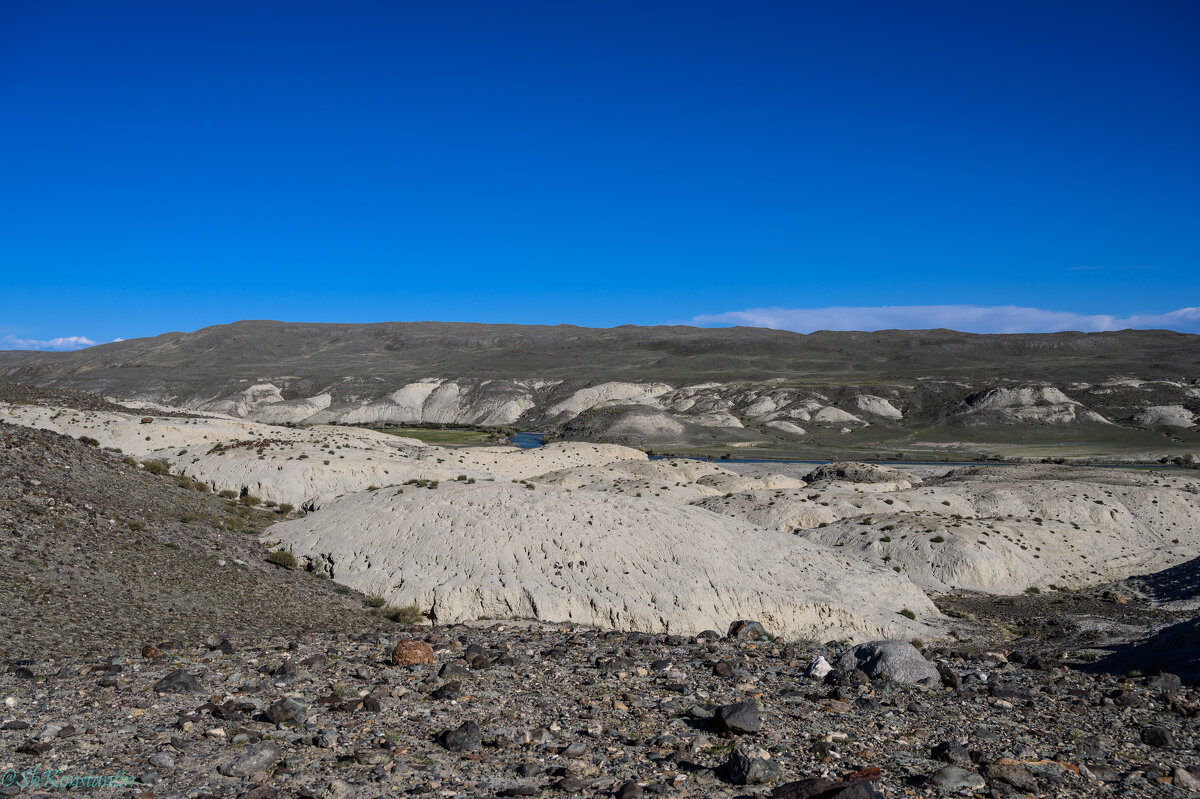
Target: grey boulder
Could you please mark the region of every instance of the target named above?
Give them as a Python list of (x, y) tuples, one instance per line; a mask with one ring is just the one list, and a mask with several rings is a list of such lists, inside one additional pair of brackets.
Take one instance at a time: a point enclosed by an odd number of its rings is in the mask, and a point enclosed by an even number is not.
[(834, 671), (849, 672), (857, 668), (873, 678), (883, 676), (897, 683), (915, 683), (924, 680), (940, 681), (940, 676), (935, 666), (925, 659), (915, 647), (906, 641), (887, 640), (864, 643), (851, 648), (834, 663)]

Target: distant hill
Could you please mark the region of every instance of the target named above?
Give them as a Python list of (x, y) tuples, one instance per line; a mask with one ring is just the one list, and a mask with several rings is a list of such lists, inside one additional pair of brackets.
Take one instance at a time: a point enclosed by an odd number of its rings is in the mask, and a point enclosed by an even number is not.
[(944, 330), (798, 333), (757, 328), (523, 326), (441, 322), (333, 324), (247, 321), (114, 343), (68, 353), (0, 351), (0, 380), (213, 410), (273, 422), (418, 423), (506, 425), (557, 430), (584, 411), (598, 407), (649, 406), (668, 415), (654, 429), (680, 422), (686, 434), (702, 426), (704, 444), (795, 446), (824, 440), (878, 442), (989, 440), (1020, 444), (1020, 431), (1036, 425), (1044, 438), (1096, 439), (1088, 425), (1107, 425), (1140, 432), (1117, 443), (1137, 449), (1144, 443), (1190, 446), (1191, 421), (1200, 411), (1200, 336), (1166, 331), (985, 335)]

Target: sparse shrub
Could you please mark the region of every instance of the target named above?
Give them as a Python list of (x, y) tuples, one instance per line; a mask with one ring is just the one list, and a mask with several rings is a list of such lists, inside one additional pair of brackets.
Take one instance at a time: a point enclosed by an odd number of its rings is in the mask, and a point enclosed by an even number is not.
[(950, 501), (946, 500), (943, 500), (941, 504), (945, 506), (949, 506), (951, 505)]
[(929, 539), (933, 543), (943, 543), (945, 540), (944, 536), (938, 535)]
[(139, 520), (129, 520), (127, 523), (127, 527), (132, 531), (136, 532), (140, 532), (144, 530), (146, 526), (145, 523)]
[(379, 490), (379, 486), (373, 484), (368, 486), (366, 490), (369, 492), (373, 492)]
[(919, 638), (914, 638), (909, 642), (913, 647), (919, 650), (923, 649), (925, 645), (923, 640)]
[(183, 523), (191, 523), (199, 520), (200, 516), (197, 514), (189, 512), (181, 513), (180, 520)]
[(95, 447), (99, 447), (99, 442), (97, 439), (86, 436), (81, 436), (79, 439), (81, 442), (89, 446)]
[(292, 512), (294, 506), (289, 503), (280, 503), (277, 508), (277, 512), (282, 515), (286, 515)]
[(377, 595), (368, 596), (365, 601), (368, 606), (372, 608), (380, 608), (387, 604), (386, 600), (384, 597)]
[(269, 562), (289, 570), (295, 570), (298, 566), (298, 562), (293, 554), (285, 550), (272, 550), (265, 559)]
[(164, 464), (158, 461), (144, 461), (142, 465), (145, 472), (155, 475), (163, 475), (168, 474), (168, 469)]
[(265, 500), (261, 503), (268, 508), (272, 508), (276, 506), (276, 502), (272, 500)]
[(388, 605), (378, 611), (380, 615), (389, 620), (400, 624), (409, 625), (418, 624), (425, 620), (425, 616), (418, 606), (414, 604), (411, 604), (406, 606), (400, 607)]
[(130, 466), (137, 467), (138, 463), (135, 459), (129, 456), (125, 456), (121, 458), (121, 463)]
[(244, 494), (239, 499), (239, 503), (244, 506), (249, 507), (257, 505), (261, 502), (260, 498), (251, 494)]
[(1030, 595), (1036, 595), (1041, 593), (1040, 588), (1036, 586), (1031, 586), (1025, 589), (1024, 593)]
[(916, 616), (914, 612), (907, 608), (903, 608), (898, 614), (910, 620), (915, 620)]

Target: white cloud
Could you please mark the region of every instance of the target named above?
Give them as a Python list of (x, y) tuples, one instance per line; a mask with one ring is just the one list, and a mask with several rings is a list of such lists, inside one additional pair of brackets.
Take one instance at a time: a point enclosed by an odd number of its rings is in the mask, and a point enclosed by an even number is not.
[(24, 339), (8, 335), (0, 337), (0, 349), (35, 350), (67, 351), (80, 349), (97, 345), (99, 343), (84, 336), (76, 336), (60, 337), (48, 340), (40, 340)]
[(820, 330), (869, 331), (888, 329), (924, 329), (943, 328), (976, 333), (1026, 333), (1072, 331), (1092, 332), (1128, 329), (1166, 329), (1190, 333), (1200, 333), (1200, 307), (1191, 307), (1160, 314), (1138, 314), (1123, 316), (1099, 314), (1093, 315), (1015, 306), (929, 305), (923, 306), (840, 307), (810, 308), (760, 308), (697, 316), (691, 321), (703, 325), (728, 324), (789, 330), (804, 333)]

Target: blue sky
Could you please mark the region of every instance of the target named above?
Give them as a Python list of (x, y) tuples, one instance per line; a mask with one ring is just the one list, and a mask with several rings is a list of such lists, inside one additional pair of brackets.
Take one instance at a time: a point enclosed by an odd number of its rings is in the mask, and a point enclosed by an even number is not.
[(0, 347), (62, 348), (253, 318), (317, 321), (439, 320), (581, 324), (748, 323), (795, 329), (946, 326), (985, 331), (1163, 326), (1200, 333), (1200, 47), (1200, 4), (1193, 2), (668, 2), (186, 2), (26, 2), (0, 5)]

